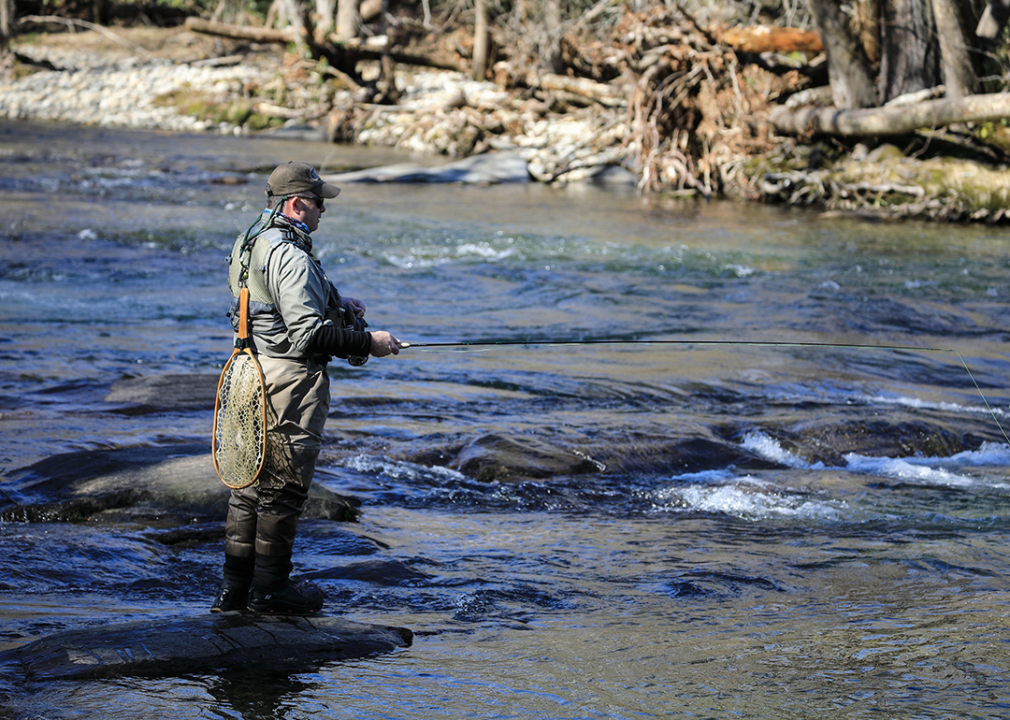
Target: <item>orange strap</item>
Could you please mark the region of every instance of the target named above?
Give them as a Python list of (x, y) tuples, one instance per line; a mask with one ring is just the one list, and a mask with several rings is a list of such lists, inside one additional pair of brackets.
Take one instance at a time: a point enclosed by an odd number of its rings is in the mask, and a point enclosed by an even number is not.
[(249, 317), (249, 291), (247, 287), (241, 287), (239, 301), (240, 309), (240, 314), (238, 332), (238, 341), (236, 345), (243, 348), (247, 346)]

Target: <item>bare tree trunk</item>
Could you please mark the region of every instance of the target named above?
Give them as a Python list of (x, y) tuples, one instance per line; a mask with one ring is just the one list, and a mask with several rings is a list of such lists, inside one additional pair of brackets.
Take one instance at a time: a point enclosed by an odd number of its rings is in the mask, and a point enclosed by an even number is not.
[(357, 36), (358, 32), (357, 22), (359, 1), (357, 0), (338, 0), (337, 10), (336, 29), (337, 39), (343, 42), (348, 42)]
[(882, 0), (882, 49), (878, 88), (881, 105), (896, 97), (921, 90), (936, 87), (942, 83), (938, 47), (934, 41), (935, 33), (930, 3), (923, 0)]
[(13, 4), (14, 0), (0, 0), (0, 55), (6, 54), (9, 48), (14, 22), (14, 8)]
[(383, 46), (380, 63), (380, 74), (376, 82), (376, 88), (378, 92), (374, 102), (385, 104), (395, 104), (401, 96), (396, 85), (395, 64), (389, 52), (388, 18), (389, 0), (382, 0), (382, 9), (380, 21), (381, 34), (386, 37), (386, 42)]
[(976, 29), (976, 35), (981, 38), (992, 40), (998, 37), (1010, 18), (1010, 0), (989, 0)]
[(337, 0), (316, 0), (316, 6), (317, 18), (314, 31), (316, 42), (322, 42), (334, 29), (337, 6)]
[(383, 14), (390, 11), (390, 9), (398, 4), (398, 0), (391, 2), (387, 0), (360, 0), (359, 5), (359, 12), (361, 17), (364, 22), (371, 22)]
[(834, 105), (838, 108), (851, 109), (863, 107), (873, 107), (877, 105), (877, 94), (867, 58), (861, 43), (849, 31), (848, 18), (842, 10), (842, 0), (810, 0), (811, 9), (821, 34), (828, 59), (828, 67)]
[(950, 0), (932, 0), (932, 4), (941, 52), (941, 61), (947, 97), (957, 99), (973, 94), (976, 90), (976, 80), (969, 48), (957, 9)]
[(880, 60), (880, 0), (859, 0), (855, 4), (855, 25), (860, 42), (871, 66), (875, 66)]
[(486, 80), (489, 45), (489, 37), (487, 4), (486, 0), (475, 0), (475, 19), (474, 42), (472, 57), (472, 79), (477, 80)]
[(544, 28), (548, 44), (544, 56), (544, 66), (550, 73), (561, 74), (565, 71), (561, 51), (561, 40), (563, 32), (562, 25), (561, 0), (544, 0)]
[(265, 18), (264, 25), (265, 28), (275, 28), (279, 23), (279, 17), (282, 12), (282, 9), (280, 5), (281, 0), (272, 0)]
[(306, 44), (307, 30), (310, 26), (308, 22), (306, 4), (301, 0), (281, 0), (281, 7), (288, 20), (290, 27), (296, 38), (296, 44), (302, 45)]

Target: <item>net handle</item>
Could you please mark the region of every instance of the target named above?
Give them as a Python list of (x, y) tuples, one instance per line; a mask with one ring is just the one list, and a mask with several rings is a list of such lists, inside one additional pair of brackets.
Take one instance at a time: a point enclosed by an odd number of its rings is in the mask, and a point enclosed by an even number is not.
[(248, 347), (248, 340), (249, 334), (248, 330), (249, 322), (249, 298), (250, 294), (247, 286), (240, 289), (239, 302), (239, 314), (238, 335), (236, 343), (236, 348), (243, 349)]

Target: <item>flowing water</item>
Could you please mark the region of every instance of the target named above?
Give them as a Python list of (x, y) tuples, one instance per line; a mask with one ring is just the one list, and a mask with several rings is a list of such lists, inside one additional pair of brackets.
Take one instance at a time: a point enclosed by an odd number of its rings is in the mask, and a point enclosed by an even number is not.
[[(528, 346), (409, 350), (358, 369), (332, 365), (334, 401), (316, 482), (364, 501), (359, 524), (304, 520), (296, 549), (296, 571), (317, 578), (332, 611), (356, 620), (409, 626), (418, 636), (409, 650), (369, 660), (310, 664), (301, 673), (212, 673), (3, 685), (16, 718), (977, 718), (1010, 716), (1010, 553), (1010, 452), (997, 421), (1007, 426), (1010, 251), (1002, 228), (862, 223), (764, 206), (667, 200), (587, 187), (345, 185), (316, 233), (318, 254), (341, 291), (368, 304), (371, 324), (410, 342), (529, 340)], [(126, 377), (217, 373), (230, 351), (224, 264), (233, 239), (258, 213), (265, 172), (279, 161), (303, 158), (329, 172), (402, 160), (387, 153), (306, 143), (8, 124), (0, 129), (0, 474), (62, 452), (209, 441), (210, 411), (134, 412), (104, 401), (113, 383)], [(0, 523), (0, 648), (62, 630), (205, 612), (218, 580), (221, 544), (167, 545), (152, 542), (148, 527), (110, 521)], [(588, 458), (589, 471), (521, 480), (477, 480), (447, 466), (463, 447), (490, 436)], [(332, 569), (368, 560), (398, 563), (411, 571), (405, 579), (341, 580)], [(570, 341), (678, 340), (684, 344), (550, 345)], [(929, 351), (776, 345), (770, 343), (913, 346)]]

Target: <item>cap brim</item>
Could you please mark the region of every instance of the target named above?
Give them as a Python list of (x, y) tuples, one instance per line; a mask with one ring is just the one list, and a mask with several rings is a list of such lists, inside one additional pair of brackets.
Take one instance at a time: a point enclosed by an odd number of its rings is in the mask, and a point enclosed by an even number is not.
[(312, 190), (321, 197), (328, 199), (332, 199), (338, 196), (340, 192), (340, 188), (325, 182)]

